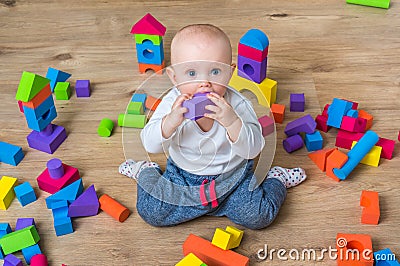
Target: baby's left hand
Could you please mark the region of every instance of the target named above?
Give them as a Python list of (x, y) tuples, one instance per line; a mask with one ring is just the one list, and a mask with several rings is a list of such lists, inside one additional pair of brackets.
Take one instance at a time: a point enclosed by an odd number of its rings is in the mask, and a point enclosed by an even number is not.
[(206, 96), (216, 105), (208, 105), (204, 108), (211, 111), (214, 113), (205, 113), (204, 116), (207, 117), (211, 118), (217, 121), (223, 126), (226, 128), (232, 125), (235, 121), (239, 119), (239, 118), (231, 106), (224, 98), (217, 94), (213, 92), (210, 93)]

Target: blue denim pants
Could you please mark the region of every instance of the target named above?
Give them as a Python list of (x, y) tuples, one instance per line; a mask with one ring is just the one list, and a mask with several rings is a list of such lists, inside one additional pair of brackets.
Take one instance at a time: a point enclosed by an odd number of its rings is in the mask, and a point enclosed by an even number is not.
[[(201, 204), (200, 200), (196, 201), (198, 195), (197, 190), (187, 190), (187, 192), (178, 192), (175, 185), (192, 188), (193, 187), (198, 188), (206, 181), (218, 180), (219, 175), (211, 176), (196, 175), (188, 172), (180, 168), (169, 158), (167, 162), (166, 170), (163, 174), (159, 168), (146, 168), (141, 171), (138, 177), (137, 196), (137, 210), (140, 216), (148, 223), (154, 226), (171, 226), (192, 220), (203, 215), (222, 216), (226, 216), (235, 223), (251, 229), (259, 229), (264, 228), (271, 224), (276, 217), (286, 197), (287, 192), (285, 187), (278, 179), (272, 178), (267, 178), (253, 191), (249, 191), (249, 184), (253, 174), (252, 168), (254, 163), (253, 160), (246, 161), (240, 169), (227, 178), (236, 178), (237, 181), (231, 187), (226, 187), (225, 182), (216, 183), (216, 189), (218, 200), (218, 206), (214, 207), (210, 204), (205, 205)], [(190, 197), (194, 197), (193, 204), (179, 204), (179, 201)], [(168, 200), (174, 197), (179, 198), (177, 203)], [(224, 193), (217, 193), (220, 191), (224, 191)]]

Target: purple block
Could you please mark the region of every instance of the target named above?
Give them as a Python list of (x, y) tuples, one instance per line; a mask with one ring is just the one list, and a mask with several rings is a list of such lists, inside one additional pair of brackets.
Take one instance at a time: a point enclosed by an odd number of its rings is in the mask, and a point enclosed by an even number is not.
[(304, 93), (300, 94), (295, 94), (291, 93), (290, 96), (290, 111), (293, 112), (304, 112), (305, 106), (305, 98)]
[(266, 77), (267, 69), (267, 58), (266, 58), (260, 62), (257, 61), (249, 58), (238, 55), (238, 75), (244, 78), (249, 79), (249, 78), (253, 81), (257, 83), (261, 83)]
[(3, 266), (23, 266), (23, 264), (21, 260), (16, 257), (16, 256), (12, 254), (8, 254), (4, 259), (4, 263)]
[(57, 158), (53, 158), (47, 162), (47, 168), (49, 172), (51, 178), (55, 179), (59, 179), (63, 177), (64, 175), (64, 168), (61, 160)]
[(77, 198), (69, 207), (68, 212), (68, 216), (71, 217), (75, 217), (92, 216), (97, 215), (99, 207), (99, 203), (96, 192), (94, 186), (95, 185), (92, 185)]
[(30, 226), (35, 225), (34, 218), (18, 218), (16, 224), (15, 231), (25, 228)]
[(67, 137), (67, 135), (64, 127), (52, 124), (52, 128), (53, 126), (53, 131), (51, 135), (47, 136), (36, 131), (32, 131), (27, 137), (28, 145), (32, 148), (51, 154), (53, 154), (57, 149), (63, 142)]
[(215, 105), (211, 100), (206, 97), (207, 93), (198, 93), (194, 94), (192, 99), (184, 101), (181, 106), (188, 108), (188, 113), (187, 111), (184, 115), (185, 118), (193, 120), (196, 120), (204, 116), (205, 113), (213, 113), (210, 111), (205, 109), (205, 106), (210, 105)]
[(76, 92), (76, 96), (79, 97), (90, 97), (90, 92), (91, 94), (90, 87), (90, 81), (88, 80), (77, 80), (76, 83), (75, 88)]
[(304, 132), (310, 134), (314, 132), (316, 128), (316, 123), (314, 119), (309, 114), (307, 115), (302, 117), (288, 123), (284, 131), (287, 136), (292, 136), (299, 133)]
[(303, 147), (304, 144), (303, 141), (302, 137), (300, 135), (296, 134), (296, 135), (291, 136), (284, 140), (283, 141), (283, 146), (285, 150), (289, 153), (290, 153), (299, 149)]

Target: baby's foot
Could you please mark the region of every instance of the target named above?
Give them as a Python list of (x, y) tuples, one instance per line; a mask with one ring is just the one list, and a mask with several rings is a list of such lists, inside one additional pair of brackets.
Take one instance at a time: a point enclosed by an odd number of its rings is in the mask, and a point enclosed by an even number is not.
[(302, 182), (307, 178), (307, 176), (305, 172), (302, 168), (297, 168), (289, 169), (277, 166), (272, 168), (271, 168), (268, 174), (268, 178), (276, 178), (280, 180), (285, 186), (286, 188), (290, 188), (296, 186)]
[(147, 162), (143, 161), (140, 161), (136, 162), (131, 159), (128, 159), (119, 166), (119, 173), (134, 179), (136, 180), (137, 178), (137, 176), (140, 171), (141, 166)]

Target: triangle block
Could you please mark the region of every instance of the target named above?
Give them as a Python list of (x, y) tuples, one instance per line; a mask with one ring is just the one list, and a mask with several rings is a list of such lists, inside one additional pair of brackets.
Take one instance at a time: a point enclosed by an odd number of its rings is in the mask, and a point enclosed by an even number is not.
[(76, 181), (52, 195), (46, 198), (46, 202), (47, 208), (52, 209), (52, 207), (56, 202), (61, 201), (67, 201), (71, 203), (76, 200), (77, 197), (82, 194), (83, 190), (82, 178), (81, 180), (81, 178)]
[(130, 33), (133, 34), (145, 34), (163, 36), (165, 35), (166, 27), (163, 25), (155, 18), (149, 13), (146, 14), (146, 15), (135, 24), (133, 26)]
[(330, 149), (325, 149), (316, 151), (308, 154), (308, 156), (318, 167), (318, 168), (324, 172), (326, 171), (326, 160), (327, 158), (333, 151), (339, 149), (337, 148), (334, 148)]
[(87, 189), (69, 206), (68, 213), (68, 217), (73, 217), (94, 216), (98, 214), (99, 204), (98, 198), (93, 184)]
[(23, 102), (28, 102), (32, 100), (50, 81), (50, 80), (39, 75), (32, 73), (24, 71), (22, 74), (18, 88), (15, 98), (17, 100), (19, 100)]
[(70, 76), (71, 78), (71, 74), (65, 72), (49, 67), (46, 76), (46, 78), (50, 80), (50, 84), (52, 92), (54, 91), (55, 86), (57, 82), (65, 82)]

